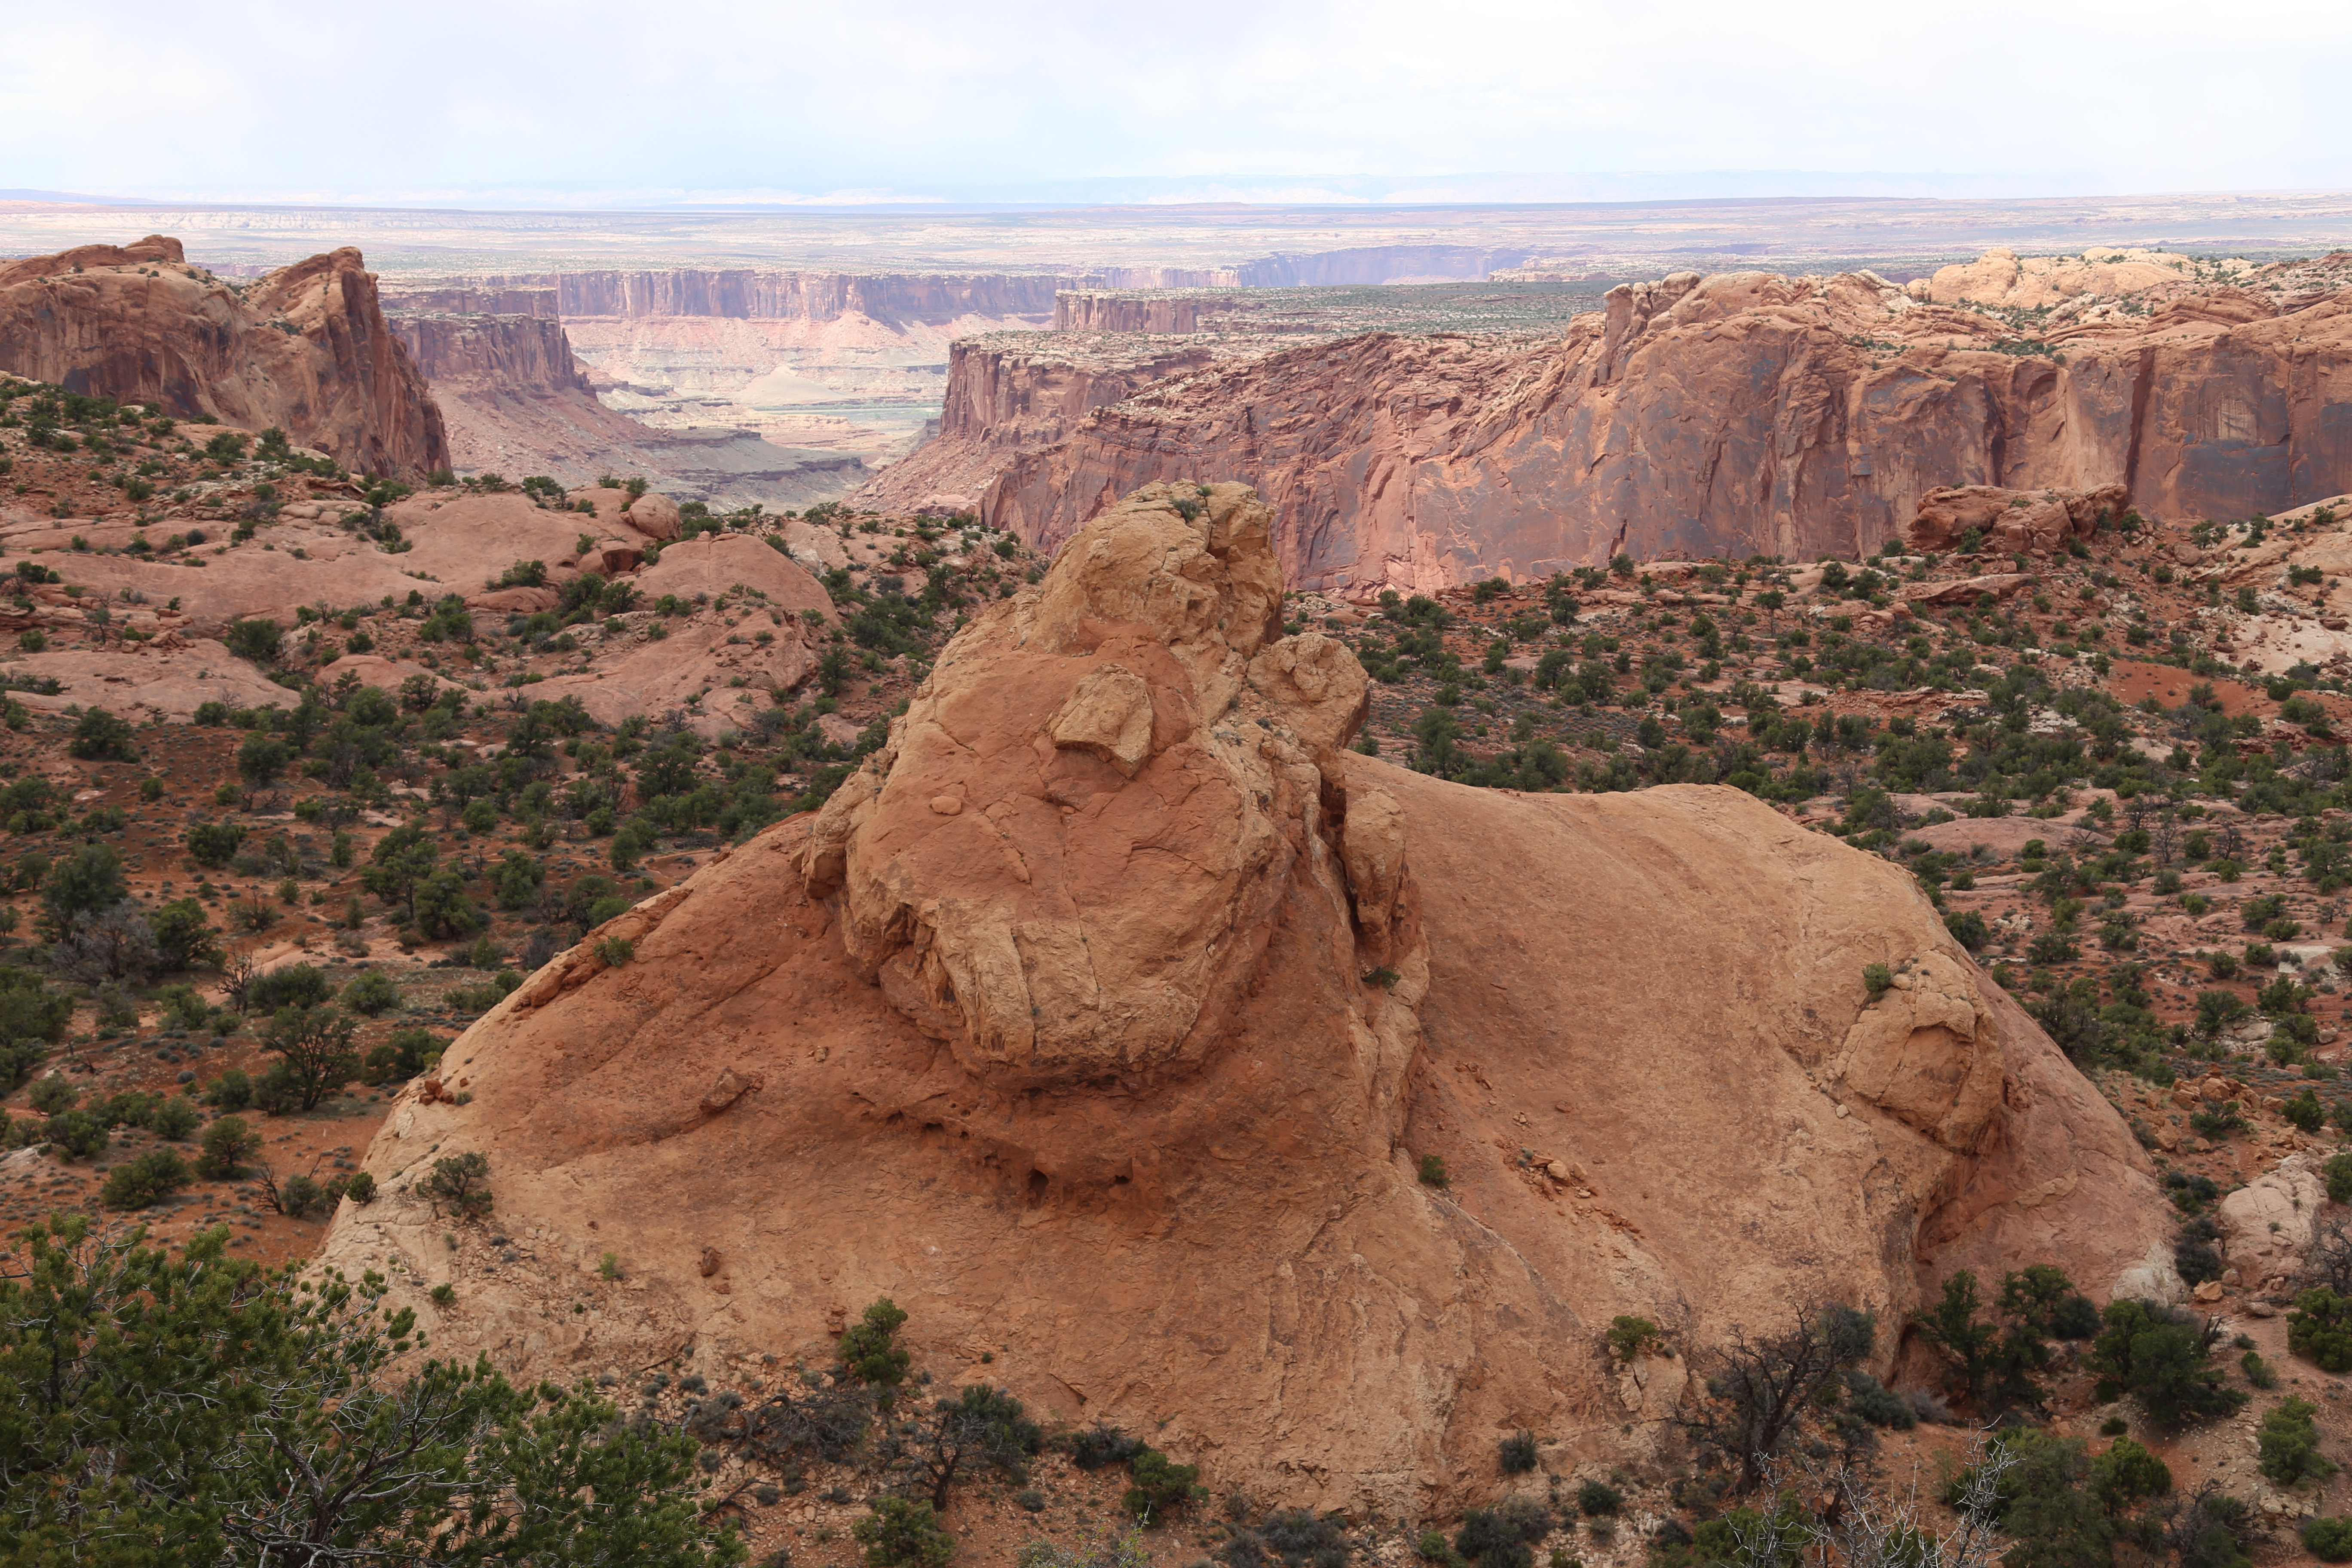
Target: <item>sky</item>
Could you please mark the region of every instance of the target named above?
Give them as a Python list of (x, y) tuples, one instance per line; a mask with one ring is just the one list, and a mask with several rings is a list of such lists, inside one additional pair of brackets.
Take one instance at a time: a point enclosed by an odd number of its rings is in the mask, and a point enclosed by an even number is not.
[(227, 11), (171, 0), (0, 1), (0, 186), (163, 199), (603, 206), (870, 202), (1635, 200), (1736, 195), (2032, 195), (2352, 187), (2342, 80), (2352, 59), (2352, 5), (2283, 0), (2253, 28), (2181, 3), (1994, 2), (1958, 9), (1829, 0), (1685, 0), (1674, 5), (1501, 0), (1199, 0), (1182, 6), (1073, 6), (1034, 0), (879, 0), (855, 5), (705, 0), (639, 4), (415, 0), (394, 8), (253, 0)]

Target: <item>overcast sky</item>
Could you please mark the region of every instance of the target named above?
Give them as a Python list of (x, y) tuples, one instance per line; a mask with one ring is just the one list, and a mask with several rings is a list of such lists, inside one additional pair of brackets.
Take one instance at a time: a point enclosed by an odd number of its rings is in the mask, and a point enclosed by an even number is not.
[(1957, 7), (1823, 1), (1683, 0), (1683, 4), (1222, 0), (1149, 6), (922, 0), (864, 4), (454, 0), (357, 6), (260, 0), (226, 8), (167, 0), (0, 1), (0, 186), (169, 197), (631, 204), (681, 199), (1340, 199), (1824, 194), (2049, 195), (2352, 186), (2352, 132), (2345, 120), (2352, 5), (2284, 0), (2250, 26), (2208, 5), (2040, 0)]

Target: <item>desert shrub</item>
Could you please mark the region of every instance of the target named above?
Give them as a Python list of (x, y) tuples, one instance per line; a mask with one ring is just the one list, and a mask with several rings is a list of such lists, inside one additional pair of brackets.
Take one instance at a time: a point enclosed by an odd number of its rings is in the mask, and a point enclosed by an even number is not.
[(2289, 1316), (2289, 1347), (2294, 1353), (2309, 1358), (2324, 1371), (2339, 1373), (2352, 1369), (2352, 1300), (2324, 1286), (2298, 1294)]
[(373, 1017), (399, 1007), (403, 999), (399, 989), (390, 976), (380, 971), (369, 971), (356, 977), (345, 985), (340, 998), (342, 1006), (352, 1012)]
[(208, 1179), (232, 1179), (240, 1175), (246, 1163), (257, 1156), (261, 1148), (261, 1139), (241, 1117), (225, 1114), (206, 1128), (201, 1142), (197, 1170)]
[(851, 1532), (863, 1547), (867, 1568), (945, 1568), (955, 1550), (954, 1539), (940, 1524), (929, 1502), (887, 1496), (876, 1500), (868, 1515), (854, 1523)]
[(1577, 1504), (1580, 1511), (1588, 1516), (1613, 1516), (1621, 1510), (1622, 1504), (1622, 1493), (1598, 1479), (1588, 1479), (1580, 1485), (1577, 1494)]
[(1205, 1494), (1198, 1485), (1199, 1467), (1173, 1462), (1167, 1456), (1147, 1446), (1139, 1451), (1130, 1462), (1130, 1485), (1124, 1495), (1124, 1506), (1139, 1520), (1153, 1520)]
[(331, 1006), (290, 1005), (278, 1008), (263, 1036), (263, 1046), (279, 1058), (263, 1082), (274, 1096), (280, 1079), (292, 1090), (296, 1109), (308, 1111), (359, 1074), (362, 1063), (353, 1046), (354, 1022)]
[(487, 1187), (488, 1163), (486, 1156), (477, 1151), (436, 1159), (429, 1173), (418, 1183), (419, 1191), (433, 1203), (436, 1215), (445, 1202), (462, 1218), (478, 1218), (487, 1215), (493, 1207), (492, 1195)]
[(2301, 1541), (2307, 1551), (2323, 1562), (2340, 1563), (2352, 1559), (2352, 1518), (2316, 1516), (2305, 1521), (2301, 1530)]
[(1449, 1186), (1449, 1178), (1444, 1161), (1441, 1155), (1432, 1153), (1421, 1156), (1418, 1165), (1418, 1178), (1423, 1184), (1439, 1188)]
[(70, 1159), (87, 1159), (104, 1152), (110, 1142), (108, 1127), (102, 1120), (88, 1110), (77, 1108), (62, 1111), (49, 1118), (44, 1130), (46, 1141)]
[(1486, 1568), (1525, 1567), (1531, 1560), (1530, 1547), (1549, 1532), (1555, 1523), (1548, 1509), (1530, 1499), (1512, 1498), (1492, 1508), (1466, 1510), (1453, 1545), (1463, 1559), (1484, 1564)]
[(363, 1170), (352, 1173), (343, 1185), (343, 1194), (356, 1205), (364, 1205), (372, 1202), (376, 1193), (376, 1184), (373, 1174)]
[(911, 1353), (896, 1343), (895, 1334), (907, 1320), (907, 1314), (886, 1296), (868, 1305), (858, 1322), (850, 1326), (838, 1342), (838, 1354), (848, 1374), (875, 1390), (886, 1410), (911, 1365)]
[(68, 747), (70, 755), (80, 759), (137, 761), (132, 728), (127, 721), (103, 709), (94, 707), (87, 710), (77, 722)]
[(406, 1080), (424, 1071), (430, 1058), (442, 1048), (444, 1042), (424, 1028), (406, 1028), (394, 1031), (388, 1039), (370, 1049), (362, 1068), (362, 1080), (373, 1087)]
[(2126, 1394), (2135, 1398), (2151, 1421), (2172, 1429), (2231, 1413), (2246, 1401), (2243, 1393), (2222, 1385), (2222, 1370), (2210, 1363), (2210, 1347), (2192, 1319), (2173, 1310), (2128, 1300), (2111, 1302), (2102, 1316), (2106, 1327), (2093, 1344), (2088, 1361), (2099, 1376), (2098, 1397), (2108, 1400)]
[(1105, 1422), (1098, 1422), (1096, 1426), (1075, 1434), (1067, 1441), (1071, 1461), (1082, 1470), (1094, 1470), (1114, 1464), (1128, 1464), (1146, 1445)]
[(1538, 1460), (1538, 1444), (1530, 1431), (1523, 1431), (1503, 1437), (1498, 1446), (1498, 1463), (1502, 1473), (1507, 1475), (1524, 1474), (1536, 1469)]
[(143, 1125), (157, 1136), (176, 1142), (186, 1139), (202, 1122), (202, 1113), (184, 1094), (162, 1098), (149, 1111)]
[(206, 1089), (202, 1098), (209, 1104), (225, 1110), (238, 1110), (253, 1106), (253, 1087), (249, 1077), (242, 1068), (231, 1068), (220, 1074)]
[(1857, 1369), (1848, 1369), (1843, 1375), (1846, 1390), (1845, 1407), (1857, 1417), (1874, 1426), (1908, 1431), (1916, 1427), (1919, 1416), (1908, 1402), (1868, 1373)]
[(2318, 1452), (2319, 1434), (2314, 1419), (2317, 1408), (2304, 1399), (2289, 1397), (2263, 1415), (2257, 1435), (2258, 1467), (2263, 1476), (2276, 1485), (2288, 1488), (2307, 1479), (2324, 1479), (2336, 1472), (2336, 1466)]
[(215, 869), (225, 868), (236, 855), (246, 836), (246, 828), (233, 823), (200, 823), (191, 827), (187, 834), (187, 843), (190, 855), (201, 867)]
[(323, 973), (309, 963), (295, 963), (253, 978), (245, 994), (245, 1007), (251, 1012), (273, 1014), (289, 1007), (313, 1007), (327, 1002), (331, 989)]
[(69, 1109), (79, 1100), (79, 1090), (61, 1075), (53, 1073), (37, 1082), (28, 1095), (28, 1102), (33, 1109), (47, 1116), (52, 1116)]
[(329, 1206), (330, 1201), (324, 1188), (308, 1173), (295, 1173), (278, 1184), (274, 1195), (278, 1211), (292, 1218), (307, 1218)]
[(109, 1207), (123, 1209), (147, 1207), (191, 1181), (189, 1166), (175, 1151), (153, 1148), (112, 1170), (103, 1186), (100, 1200)]
[(2331, 1155), (2323, 1166), (2328, 1201), (2338, 1204), (2352, 1203), (2352, 1152)]
[(278, 658), (284, 632), (278, 623), (264, 619), (239, 619), (231, 622), (225, 630), (222, 640), (234, 655), (256, 663), (272, 663)]

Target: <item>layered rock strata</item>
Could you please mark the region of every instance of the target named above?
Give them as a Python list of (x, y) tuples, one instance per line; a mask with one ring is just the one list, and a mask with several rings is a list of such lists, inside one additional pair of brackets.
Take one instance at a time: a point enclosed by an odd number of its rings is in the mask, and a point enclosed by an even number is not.
[[(1613, 556), (1852, 554), (1901, 535), (1927, 491), (1956, 485), (2088, 490), (2118, 484), (2142, 513), (2166, 521), (2271, 513), (2352, 487), (2352, 294), (2341, 269), (2298, 262), (2293, 282), (2258, 268), (2231, 282), (2187, 279), (2049, 331), (1974, 305), (1936, 304), (1865, 272), (1822, 279), (1685, 273), (1609, 290), (1606, 308), (1547, 341), (1373, 335), (1303, 346), (1174, 377), (1093, 413), (1066, 439), (1006, 464), (979, 502), (982, 517), (1050, 550), (1128, 489), (1148, 482), (1231, 471), (1250, 476), (1270, 501), (1285, 572), (1304, 588), (1430, 590), (1496, 575), (1522, 581)], [(1967, 291), (1939, 278), (1921, 293)]]
[(422, 375), (388, 327), (359, 251), (348, 247), (309, 258), (239, 287), (185, 263), (179, 240), (153, 235), (127, 247), (91, 246), (0, 265), (0, 370), (129, 404), (153, 403), (176, 419), (205, 415), (251, 431), (278, 426), (298, 445), (326, 451), (354, 470), (414, 477), (448, 465), (444, 421)]

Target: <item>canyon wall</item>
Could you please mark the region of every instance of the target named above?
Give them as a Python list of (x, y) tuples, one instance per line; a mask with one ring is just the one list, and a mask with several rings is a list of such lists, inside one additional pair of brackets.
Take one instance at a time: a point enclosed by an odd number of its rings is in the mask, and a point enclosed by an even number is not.
[(1246, 476), (1274, 505), (1285, 572), (1298, 587), (1426, 590), (1498, 574), (1521, 581), (1629, 551), (1637, 556), (1853, 553), (1902, 532), (1924, 490), (1951, 483), (2086, 489), (2121, 481), (2141, 511), (2166, 520), (2250, 516), (2352, 487), (2352, 277), (2340, 268), (2332, 287), (2200, 286), (2085, 310), (2028, 341), (1988, 311), (1916, 298), (1867, 272), (1824, 279), (1685, 274), (1609, 291), (1606, 312), (1578, 317), (1548, 340), (1368, 334), (1211, 367), (1097, 410), (1064, 442), (1015, 458), (981, 498), (982, 515), (1050, 550), (1121, 493), (1152, 481), (1224, 472)]
[(391, 331), (359, 251), (348, 248), (313, 257), (237, 287), (185, 263), (180, 241), (156, 235), (126, 247), (91, 246), (0, 265), (0, 370), (129, 403), (153, 403), (174, 418), (205, 415), (248, 430), (281, 426), (296, 444), (327, 452), (354, 470), (412, 476), (447, 465), (449, 452), (443, 420), (422, 375)]
[(757, 503), (780, 510), (831, 498), (866, 476), (856, 457), (780, 446), (754, 432), (721, 423), (655, 428), (608, 407), (599, 399), (562, 322), (541, 314), (403, 314), (388, 317), (393, 331), (427, 376), (448, 421), (450, 466), (467, 472), (496, 471), (513, 479), (542, 473), (570, 486), (608, 475), (640, 475), (670, 494), (726, 508)]
[(671, 268), (585, 270), (421, 282), (398, 300), (406, 309), (478, 310), (572, 317), (639, 318), (692, 316), (757, 320), (828, 321), (853, 313), (881, 321), (944, 322), (971, 315), (1050, 317), (1059, 279), (1048, 274), (868, 274), (762, 268)]
[(938, 433), (908, 457), (883, 468), (856, 492), (857, 504), (888, 511), (961, 510), (971, 505), (1014, 456), (1064, 441), (1096, 409), (1123, 401), (1155, 383), (1217, 363), (1226, 346), (1192, 337), (1151, 338), (1130, 334), (1003, 332), (961, 340), (952, 344), (947, 392)]

